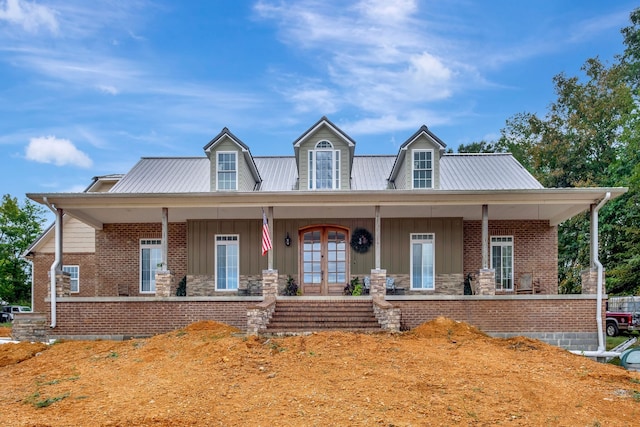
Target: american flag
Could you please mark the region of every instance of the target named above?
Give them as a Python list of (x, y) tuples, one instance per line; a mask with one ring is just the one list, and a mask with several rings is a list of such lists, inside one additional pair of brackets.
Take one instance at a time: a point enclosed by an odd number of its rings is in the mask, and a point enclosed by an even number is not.
[(269, 231), (268, 221), (263, 209), (262, 214), (263, 218), (262, 237), (262, 255), (264, 256), (268, 251), (272, 249), (272, 244)]

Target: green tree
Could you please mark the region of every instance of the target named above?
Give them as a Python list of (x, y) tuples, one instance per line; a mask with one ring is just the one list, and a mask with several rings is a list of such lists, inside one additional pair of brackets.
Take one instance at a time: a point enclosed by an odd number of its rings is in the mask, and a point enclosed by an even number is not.
[[(621, 30), (626, 48), (612, 65), (605, 64), (597, 58), (588, 59), (582, 67), (583, 77), (559, 74), (553, 78), (557, 98), (550, 106), (544, 117), (526, 113), (517, 114), (508, 120), (498, 141), (474, 143), (462, 148), (475, 152), (510, 152), (546, 187), (625, 186), (630, 189), (627, 194), (605, 205), (600, 214), (600, 258), (606, 268), (607, 292), (614, 294), (640, 293), (640, 138), (638, 112), (640, 101), (640, 8), (630, 14), (631, 25)], [(580, 271), (589, 267), (589, 216), (586, 212), (559, 225), (558, 240), (559, 273), (560, 293), (580, 292)]]
[(21, 207), (17, 199), (5, 194), (0, 205), (0, 299), (10, 302), (24, 304), (29, 304), (31, 293), (31, 275), (30, 264), (21, 257), (24, 252), (42, 231), (44, 222), (44, 209), (27, 200)]

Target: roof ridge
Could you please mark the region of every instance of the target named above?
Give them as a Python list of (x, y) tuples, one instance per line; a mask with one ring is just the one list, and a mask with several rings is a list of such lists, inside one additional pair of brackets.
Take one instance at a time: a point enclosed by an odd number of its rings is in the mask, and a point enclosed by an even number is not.
[(449, 156), (487, 156), (491, 155), (496, 156), (512, 156), (513, 154), (509, 152), (497, 152), (493, 153), (444, 153), (442, 157)]

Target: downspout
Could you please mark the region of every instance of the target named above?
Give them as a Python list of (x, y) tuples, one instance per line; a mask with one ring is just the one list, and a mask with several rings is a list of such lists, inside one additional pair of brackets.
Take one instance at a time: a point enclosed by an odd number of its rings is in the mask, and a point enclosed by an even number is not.
[(59, 269), (62, 257), (61, 249), (62, 227), (62, 210), (59, 210), (49, 202), (46, 196), (43, 199), (47, 207), (56, 215), (55, 230), (55, 257), (50, 269), (50, 290), (51, 312), (51, 321), (50, 328), (55, 328), (57, 323), (56, 310), (56, 274)]
[(599, 259), (599, 236), (598, 225), (599, 211), (610, 198), (612, 193), (607, 192), (604, 197), (593, 210), (592, 220), (594, 228), (594, 231), (591, 236), (593, 248), (593, 261), (597, 268), (597, 304), (596, 319), (598, 330), (598, 351), (602, 353), (605, 349), (602, 315), (603, 282), (603, 267)]
[(598, 347), (597, 351), (575, 351), (574, 353), (590, 357), (612, 357), (619, 356), (621, 353), (611, 352), (606, 352), (603, 327), (602, 314), (603, 284), (603, 267), (599, 259), (599, 236), (598, 225), (599, 217), (598, 215), (599, 211), (610, 198), (612, 193), (607, 192), (604, 197), (593, 210), (591, 219), (592, 223), (591, 243), (593, 260), (592, 261), (597, 269), (597, 297), (596, 320), (598, 331)]

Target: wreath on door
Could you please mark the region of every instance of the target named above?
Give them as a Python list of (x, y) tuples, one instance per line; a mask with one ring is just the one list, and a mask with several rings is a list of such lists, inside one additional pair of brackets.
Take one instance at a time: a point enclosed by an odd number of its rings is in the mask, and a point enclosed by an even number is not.
[(370, 232), (363, 228), (357, 228), (353, 231), (351, 239), (350, 244), (353, 250), (359, 253), (367, 253), (370, 247), (373, 242), (373, 238)]

